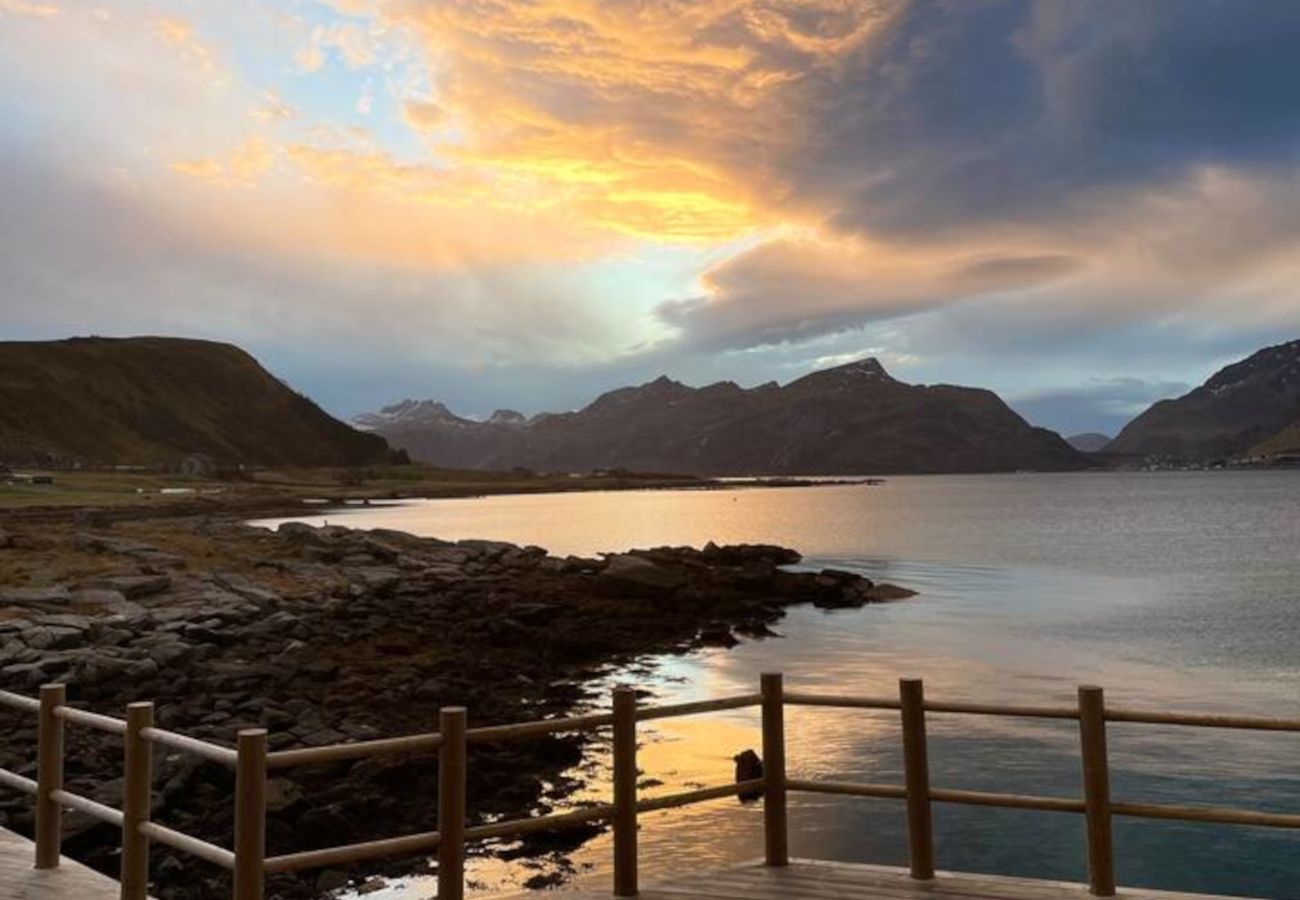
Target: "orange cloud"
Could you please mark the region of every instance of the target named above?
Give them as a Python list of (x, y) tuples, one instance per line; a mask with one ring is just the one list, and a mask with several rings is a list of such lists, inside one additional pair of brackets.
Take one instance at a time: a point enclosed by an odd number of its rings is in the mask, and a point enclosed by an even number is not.
[(167, 46), (179, 52), (186, 59), (206, 71), (213, 71), (217, 68), (214, 54), (197, 36), (193, 27), (188, 21), (174, 17), (163, 17), (155, 23), (155, 34)]
[[(859, 47), (880, 27), (878, 4), (822, 0), (754, 5), (736, 0), (714, 3), (671, 0), (624, 5), (588, 0), (505, 0), (492, 4), (399, 0), (375, 12), (386, 25), (413, 30), (440, 72), (437, 110), (463, 124), (463, 141), (443, 150), (460, 165), (481, 167), (504, 178), (513, 189), (521, 180), (554, 192), (576, 212), (613, 231), (663, 241), (708, 242), (733, 239), (774, 223), (771, 211), (789, 195), (773, 167), (775, 147), (792, 146), (806, 136), (788, 94), (803, 78)], [(429, 121), (408, 111), (407, 122), (426, 131)]]
[(403, 118), (407, 125), (416, 131), (427, 132), (433, 131), (445, 124), (447, 117), (446, 111), (436, 103), (429, 101), (407, 100), (403, 105)]
[(797, 342), (942, 306), (963, 298), (985, 294), (1011, 294), (1066, 279), (1084, 267), (1083, 261), (1067, 254), (1005, 245), (974, 257), (964, 248), (929, 250), (900, 248), (856, 238), (840, 238), (811, 234), (794, 234), (777, 238), (720, 262), (702, 275), (700, 296), (663, 303), (657, 311), (662, 321), (680, 330), (685, 341), (703, 348), (738, 348)]
[(0, 0), (0, 18), (7, 14), (36, 18), (52, 18), (59, 15), (61, 11), (59, 7), (51, 4), (30, 2), (26, 0)]
[(254, 184), (273, 164), (274, 152), (273, 147), (260, 137), (251, 137), (222, 158), (209, 157), (195, 160), (184, 160), (171, 163), (170, 168), (174, 171), (197, 178), (222, 187), (234, 187)]

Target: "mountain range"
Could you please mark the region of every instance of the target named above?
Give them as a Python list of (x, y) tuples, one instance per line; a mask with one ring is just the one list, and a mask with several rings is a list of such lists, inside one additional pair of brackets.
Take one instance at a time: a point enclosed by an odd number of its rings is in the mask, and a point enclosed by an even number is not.
[(418, 460), (451, 467), (494, 469), (521, 467), (549, 471), (585, 471), (611, 468), (710, 475), (768, 475), (1010, 471), (1022, 469), (1065, 470), (1085, 468), (1089, 462), (1056, 433), (1029, 425), (991, 391), (967, 387), (906, 384), (891, 377), (876, 359), (866, 359), (807, 375), (782, 386), (774, 382), (747, 389), (726, 381), (695, 389), (665, 377), (637, 386), (611, 390), (576, 412), (542, 414), (531, 418), (503, 409), (484, 422), (455, 415), (439, 402), (409, 400), (356, 419), (358, 426), (379, 433)]
[(187, 455), (204, 454), (219, 466), (240, 464), (311, 466), (355, 465), (386, 459), (390, 450), (380, 435), (361, 432), (334, 418), (267, 372), (253, 357), (235, 346), (207, 341), (162, 337), (108, 338), (89, 337), (47, 342), (0, 342), (0, 461), (11, 464), (100, 465), (124, 464), (176, 468)]
[(782, 385), (772, 382), (747, 389), (729, 381), (696, 388), (665, 378), (607, 392), (579, 411), (528, 416), (501, 409), (484, 421), (458, 416), (439, 402), (409, 400), (357, 418), (357, 429), (339, 421), (270, 374), (249, 353), (228, 344), (168, 337), (90, 338), (42, 342), (0, 342), (0, 464), (135, 465), (175, 469), (185, 457), (204, 454), (220, 466), (352, 466), (391, 459), (389, 442), (423, 461), (449, 467), (481, 469), (525, 468), (555, 472), (619, 469), (711, 475), (768, 475), (1065, 470), (1131, 459), (1193, 462), (1268, 457), (1276, 461), (1300, 457), (1300, 340), (1269, 347), (1226, 367), (1187, 395), (1155, 403), (1107, 443), (1101, 434), (1074, 435), (1068, 442), (1052, 431), (1031, 426), (991, 391), (947, 385), (911, 385), (894, 379), (874, 358), (816, 372)]
[(1300, 450), (1300, 339), (1263, 349), (1218, 371), (1201, 386), (1179, 398), (1159, 401), (1129, 423), (1105, 449), (1108, 454), (1166, 458), (1183, 461), (1206, 461), (1246, 456), (1275, 455)]

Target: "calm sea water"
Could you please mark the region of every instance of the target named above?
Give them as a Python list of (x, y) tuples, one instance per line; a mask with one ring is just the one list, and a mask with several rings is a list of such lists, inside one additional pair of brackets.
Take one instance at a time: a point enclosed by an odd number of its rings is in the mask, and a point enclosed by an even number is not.
[[(878, 486), (544, 495), (434, 501), (333, 512), (320, 518), (356, 527), (388, 527), (449, 539), (472, 537), (538, 544), (556, 553), (589, 554), (655, 545), (762, 541), (795, 547), (813, 564), (850, 568), (921, 591), (916, 599), (849, 612), (795, 608), (778, 627), (783, 637), (749, 641), (736, 648), (654, 660), (636, 672), (611, 673), (608, 681), (633, 680), (667, 703), (755, 690), (760, 671), (783, 670), (790, 688), (876, 694), (893, 693), (899, 676), (923, 677), (929, 698), (1069, 705), (1079, 683), (1102, 684), (1111, 705), (1300, 717), (1300, 474), (1243, 472), (900, 477)], [(1111, 724), (1112, 794), (1130, 800), (1300, 812), (1300, 736)], [(1291, 831), (1121, 819), (1116, 822), (1118, 874), (1124, 884), (1262, 897), (1300, 898), (1300, 834)], [(1065, 796), (1080, 795), (1076, 726), (1071, 723), (931, 715), (932, 784), (945, 787)], [(936, 805), (937, 859), (941, 868), (1077, 880), (1085, 878), (1081, 816)], [(897, 714), (793, 708), (787, 712), (789, 771), (799, 777), (901, 783)], [(793, 854), (901, 865), (906, 857), (903, 812), (897, 801), (795, 795), (790, 799)], [(642, 864), (648, 877), (672, 872), (684, 859), (720, 864), (751, 859), (761, 854), (761, 808), (724, 801), (646, 817), (642, 831)], [(645, 777), (664, 782), (649, 794), (730, 780), (732, 753), (759, 745), (756, 716), (748, 711), (654, 724), (641, 755)], [(536, 870), (525, 864), (483, 862), (474, 870), (487, 888), (518, 883)], [(579, 872), (607, 873), (608, 838), (596, 838), (570, 857)], [(596, 746), (586, 767), (590, 798), (604, 798), (608, 751)], [(429, 885), (414, 880), (373, 896), (422, 897)]]

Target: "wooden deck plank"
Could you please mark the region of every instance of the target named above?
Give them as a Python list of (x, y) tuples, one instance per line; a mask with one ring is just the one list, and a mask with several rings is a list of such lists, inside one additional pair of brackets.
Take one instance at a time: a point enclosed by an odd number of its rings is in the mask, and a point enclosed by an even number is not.
[[(1087, 900), (1091, 897), (1084, 884), (993, 875), (941, 872), (931, 881), (912, 880), (907, 869), (885, 866), (795, 859), (787, 868), (771, 868), (756, 862), (720, 870), (679, 877), (649, 885), (640, 895), (641, 900), (1064, 900)], [(1241, 898), (1119, 887), (1117, 900), (1246, 900)], [(612, 893), (606, 887), (564, 893), (565, 900), (608, 900)], [(498, 896), (493, 900), (532, 900), (538, 894), (526, 892)]]
[(117, 900), (119, 893), (118, 882), (64, 856), (57, 869), (39, 870), (34, 868), (34, 846), (30, 840), (0, 828), (0, 900)]

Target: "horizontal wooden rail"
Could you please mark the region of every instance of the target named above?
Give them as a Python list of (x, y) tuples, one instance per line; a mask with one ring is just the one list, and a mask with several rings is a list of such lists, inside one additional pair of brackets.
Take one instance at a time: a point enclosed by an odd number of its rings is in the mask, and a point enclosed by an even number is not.
[(1086, 810), (1083, 800), (1042, 796), (995, 793), (950, 789), (932, 789), (929, 794), (932, 800), (959, 804), (1059, 812), (1082, 813)]
[[(270, 857), (266, 861), (267, 873), (291, 871), (416, 852), (435, 848), (439, 841), (438, 831)], [(483, 840), (509, 838), (533, 832), (559, 830), (593, 822), (606, 821), (613, 817), (615, 809), (612, 805), (598, 805), (564, 813), (503, 821), (466, 829), (466, 840)], [(762, 790), (764, 783), (762, 778), (743, 782), (716, 786), (639, 801), (637, 805), (638, 811), (658, 811), (726, 797), (746, 792)]]
[(81, 812), (103, 822), (120, 828), (123, 823), (123, 813), (119, 810), (88, 798), (62, 789), (50, 792), (50, 798), (61, 806)]
[(1300, 732), (1300, 719), (1228, 715), (1171, 713), (1163, 712), (1132, 710), (1120, 708), (1107, 708), (1106, 721), (1116, 722), (1247, 730)]
[[(939, 702), (926, 700), (923, 707), (926, 712), (1001, 716), (1012, 717), (1078, 720), (1078, 710), (1070, 707), (1005, 705), (956, 702)], [(785, 702), (792, 705), (883, 710), (901, 710), (901, 700), (893, 698), (833, 695), (786, 691)]]
[(441, 747), (441, 736), (435, 732), (398, 737), (329, 745), (272, 752), (267, 755), (267, 769), (277, 769), (327, 763), (387, 754), (410, 752), (429, 752)]
[(270, 857), (265, 860), (265, 871), (269, 873), (288, 872), (339, 864), (347, 864), (380, 857), (405, 855), (435, 849), (440, 841), (440, 833), (435, 831), (413, 834), (399, 837), (287, 854)]
[(16, 790), (33, 795), (37, 793), (37, 783), (35, 780), (25, 777), (6, 769), (0, 768), (0, 785)]
[(471, 827), (466, 830), (466, 838), (472, 840), (496, 839), (543, 831), (553, 831), (588, 823), (609, 820), (614, 816), (615, 806), (606, 804), (588, 807), (566, 813), (503, 821), (486, 825)]
[[(1265, 812), (1222, 807), (1190, 807), (1111, 801), (1109, 807), (1113, 814), (1131, 817), (1284, 828), (1300, 828), (1300, 815)], [(1060, 812), (1081, 813), (1085, 812), (1085, 803), (1080, 799), (982, 792), (965, 790), (932, 788), (928, 795), (933, 801), (982, 806)], [(789, 779), (786, 784), (789, 791), (905, 800), (907, 792), (903, 786), (886, 784), (833, 782), (802, 779)]]
[(80, 725), (115, 735), (126, 735), (126, 724), (124, 720), (64, 705), (57, 707), (54, 711), (55, 716), (69, 723)]
[(612, 725), (613, 719), (612, 714), (600, 713), (522, 723), (487, 726), (466, 730), (466, 741), (472, 743), (482, 743), (528, 739), (553, 734), (572, 732), (590, 732)]
[(901, 705), (897, 698), (889, 698), (858, 696), (832, 695), (786, 690), (783, 695), (785, 705), (797, 705), (842, 708), (852, 708), (886, 710), (899, 710)]
[(902, 786), (881, 784), (820, 781), (801, 779), (787, 779), (787, 790), (793, 792), (803, 792), (892, 799), (906, 799), (906, 790)]
[(1242, 825), (1291, 829), (1300, 828), (1300, 815), (1273, 813), (1217, 807), (1188, 807), (1113, 801), (1109, 806), (1113, 814), (1131, 817)]
[[(279, 751), (268, 754), (268, 769), (277, 769), (326, 763), (392, 753), (433, 751), (441, 746), (441, 737), (437, 731), (398, 737)], [(470, 743), (485, 743), (529, 739), (551, 734), (594, 731), (611, 725), (614, 717), (606, 712), (522, 723), (487, 726), (466, 730), (466, 740)], [(762, 698), (758, 693), (740, 696), (638, 709), (636, 719), (644, 721), (756, 706)]]
[[(1218, 714), (1193, 714), (1118, 708), (1108, 708), (1105, 712), (1105, 721), (1116, 722), (1267, 731), (1300, 732), (1300, 719)], [(1073, 720), (1080, 718), (1076, 707), (1035, 706), (925, 701), (925, 712)], [(784, 696), (786, 704), (823, 707), (886, 710), (900, 710), (900, 701), (895, 698), (836, 695), (787, 691)]]
[(748, 694), (716, 699), (638, 708), (636, 712), (636, 720), (640, 722), (673, 717), (677, 717), (758, 706), (762, 701), (762, 694), (756, 692)]
[(1069, 707), (1004, 705), (955, 702), (942, 702), (926, 701), (924, 708), (926, 712), (981, 715), (1009, 717), (1075, 720), (1079, 718), (1078, 709)]
[[(577, 716), (524, 723), (479, 727), (466, 731), (467, 742), (479, 743), (525, 739), (551, 734), (570, 732), (589, 732), (611, 726), (614, 719), (611, 713), (595, 713)], [(761, 700), (761, 695), (755, 693), (717, 699), (637, 708), (636, 721), (646, 721), (757, 706)]]
[(233, 769), (238, 756), (234, 749), (191, 737), (178, 733), (154, 727), (146, 727), (141, 730), (141, 736), (153, 743), (214, 762)]
[(0, 690), (0, 705), (8, 706), (12, 708), (30, 712), (38, 712), (40, 708), (40, 704), (37, 699), (24, 696), (7, 691)]
[(761, 793), (766, 785), (764, 779), (754, 779), (741, 782), (702, 788), (639, 801), (637, 805), (638, 812), (655, 811), (680, 807), (736, 795), (741, 793), (754, 792)]
[(139, 832), (158, 842), (190, 854), (227, 870), (234, 869), (234, 854), (228, 850), (185, 834), (152, 821), (139, 823)]

